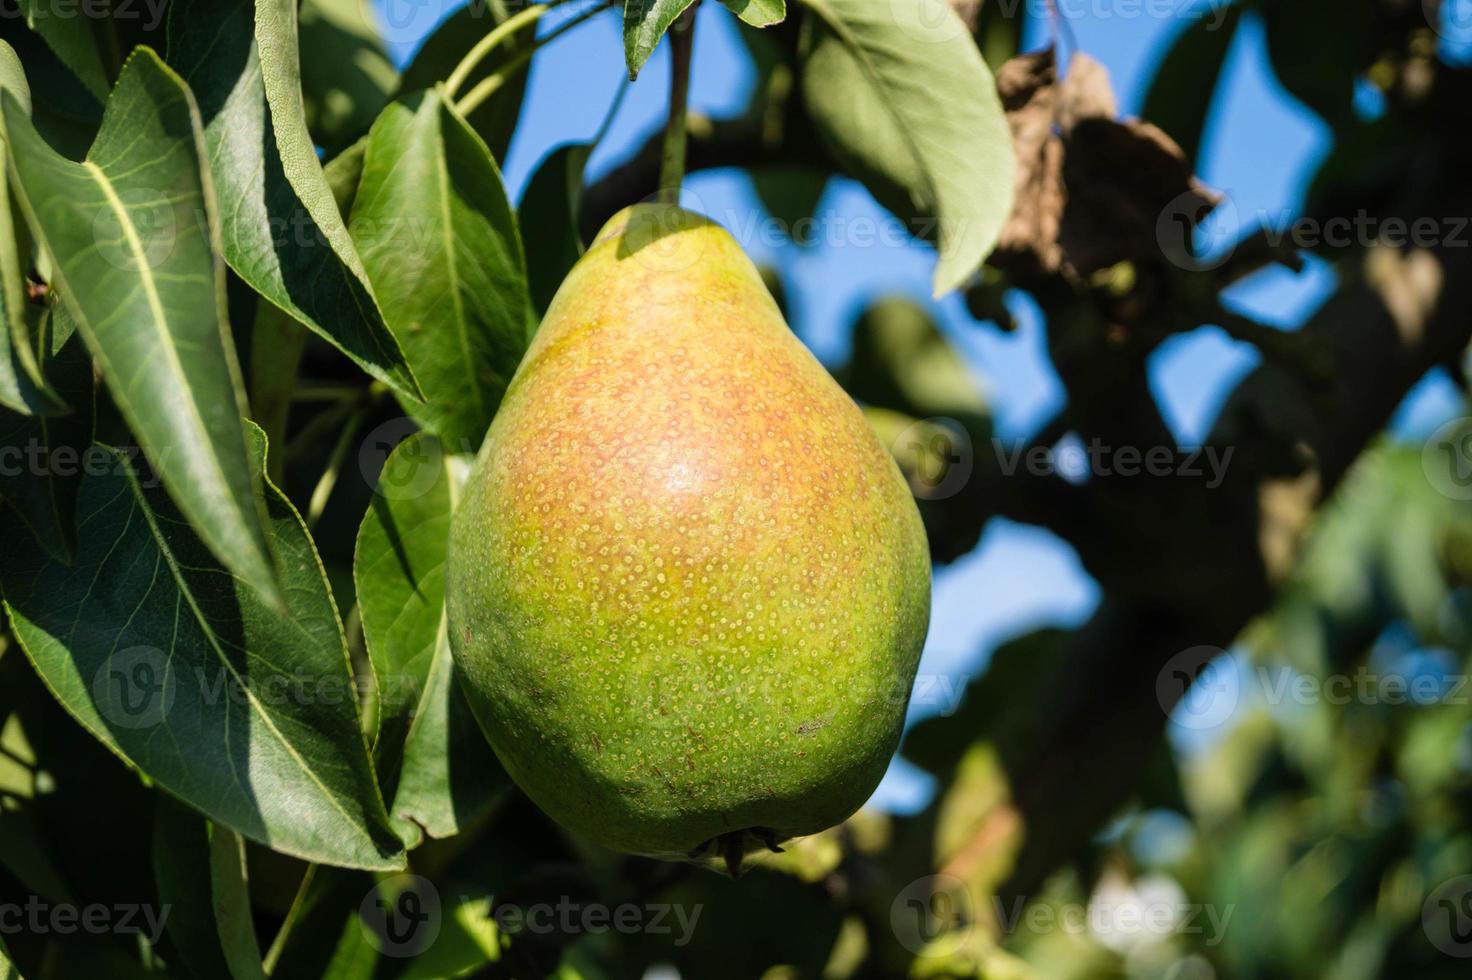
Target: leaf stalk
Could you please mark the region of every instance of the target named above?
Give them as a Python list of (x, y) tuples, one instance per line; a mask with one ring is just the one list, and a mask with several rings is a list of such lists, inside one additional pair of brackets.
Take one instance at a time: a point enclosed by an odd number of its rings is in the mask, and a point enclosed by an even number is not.
[[(566, 21), (541, 38), (523, 48), (479, 82), (459, 100), (453, 103), (460, 116), (468, 116), (504, 85), (537, 51), (553, 42), (563, 34), (608, 9), (612, 4), (612, 0), (606, 0), (593, 8)], [(458, 69), (444, 85), (447, 100), (453, 100), (456, 88), (465, 81)], [(509, 25), (517, 18), (510, 18), (501, 27)], [(481, 47), (491, 35), (476, 45)], [(543, 10), (550, 9), (550, 5), (543, 5)], [(487, 50), (495, 45), (486, 45)]]
[(452, 99), (478, 65), (503, 41), (513, 36), (524, 27), (535, 22), (552, 9), (551, 4), (541, 3), (530, 6), (510, 17), (487, 33), (468, 51), (445, 81), (446, 94)]

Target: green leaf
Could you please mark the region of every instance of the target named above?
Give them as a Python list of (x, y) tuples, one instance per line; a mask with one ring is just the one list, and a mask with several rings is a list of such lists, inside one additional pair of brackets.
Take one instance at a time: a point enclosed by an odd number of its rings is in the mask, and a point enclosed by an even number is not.
[(827, 186), (832, 171), (817, 163), (822, 153), (802, 152), (801, 145), (810, 141), (811, 124), (804, 118), (797, 92), (795, 56), (775, 33), (742, 28), (738, 33), (760, 81), (746, 110), (747, 115), (763, 119), (763, 138), (773, 144), (784, 144), (803, 160), (777, 163), (749, 168), (753, 188), (767, 213), (779, 222), (787, 236), (801, 244), (807, 244), (798, 222), (811, 218)]
[(28, 116), (32, 109), (31, 93), (20, 58), (12, 46), (0, 39), (0, 89), (11, 92), (20, 104)]
[[(259, 0), (255, 6), (255, 35), (262, 78), (281, 170), (303, 208), (338, 258), (363, 285), (370, 281), (340, 212), (307, 126), (301, 83), (295, 0)], [(405, 396), (417, 398), (423, 395), (406, 364), (395, 362), (384, 375), (371, 370)], [(271, 160), (267, 165), (274, 168), (277, 161)]]
[[(0, 324), (0, 404), (25, 415), (54, 413), (62, 407), (60, 399), (48, 386), (32, 349), (26, 319), (26, 285), (16, 227), (11, 210), (8, 168), (0, 167), (0, 316), (4, 322)], [(30, 92), (19, 57), (9, 45), (0, 40), (0, 90), (11, 92), (28, 116), (32, 105)], [(0, 124), (0, 148), (4, 147), (4, 129)]]
[(521, 244), (498, 170), (486, 146), (437, 92), (425, 92), (389, 106), (372, 128), (353, 208), (351, 228), (386, 317), (430, 397), (422, 403), (404, 403), (405, 410), (457, 451), (476, 451), (528, 343), (526, 273)]
[(50, 354), (58, 323), (70, 323), (64, 307), (57, 304), (39, 317), (38, 346), (60, 394), (72, 408), (64, 414), (29, 417), (0, 411), (0, 498), (10, 505), (36, 538), (56, 559), (69, 562), (76, 545), (75, 506), (86, 450), (92, 441), (94, 388), (92, 363), (82, 338), (68, 327), (58, 331), (69, 335), (55, 354)]
[(528, 261), (528, 287), (533, 302), (531, 330), (534, 335), (541, 314), (546, 310), (567, 274), (586, 250), (581, 233), (581, 211), (586, 164), (611, 127), (631, 86), (626, 82), (621, 84), (597, 131), (589, 141), (561, 145), (549, 152), (539, 164), (523, 193), (517, 215)]
[(880, 202), (904, 218), (914, 212), (937, 219), (940, 258), (933, 278), (936, 296), (959, 287), (976, 271), (995, 244), (1011, 208), (1015, 162), (1010, 133), (992, 76), (961, 20), (943, 0), (804, 0), (827, 28), (820, 30), (802, 72), (802, 90), (809, 110), (821, 134), (850, 172), (862, 179)]
[(95, 357), (117, 405), (184, 514), (226, 566), (279, 604), (280, 598), (241, 420), (246, 402), (224, 307), (224, 269), (220, 262), (213, 192), (201, 168), (204, 156), (198, 111), (186, 86), (151, 50), (142, 47), (127, 61), (107, 108), (101, 129), (83, 164), (73, 163), (48, 148), (12, 97), (4, 95), (4, 116), (18, 196), (30, 224), (54, 262), (53, 283)]
[[(220, 222), (225, 260), (253, 289), (349, 356), (366, 371), (411, 398), (420, 393), (399, 346), (385, 323), (350, 239), (339, 243), (318, 220), (321, 213), (345, 233), (339, 210), (331, 200), (309, 209), (282, 167), (280, 139), (267, 108), (262, 69), (251, 34), (251, 5), (243, 0), (178, 0), (170, 22), (169, 57), (201, 101), (210, 171), (221, 201), (229, 202)], [(311, 164), (327, 188), (313, 150)]]
[(977, 25), (973, 35), (986, 63), (996, 69), (1019, 53), (1024, 28), (1029, 24), (1029, 18), (1016, 16), (1015, 11), (1001, 4), (983, 3), (977, 16)]
[(332, 246), (355, 271), (361, 271), (350, 237), (335, 204), (307, 125), (302, 87), (296, 0), (261, 0), (255, 7), (255, 33), (262, 78), (279, 154), (286, 177)]
[[(1267, 35), (1267, 49), (1275, 72), (1285, 89), (1332, 125), (1342, 126), (1352, 122), (1355, 78), (1372, 63), (1379, 50), (1370, 9), (1328, 0), (1263, 0), (1261, 7)], [(1304, 37), (1315, 37), (1314, 43), (1304, 44)]]
[(425, 838), (446, 839), (463, 832), (492, 807), (511, 786), (510, 779), (487, 742), (462, 693), (447, 636), (441, 636), (404, 746), (402, 767), (391, 810), (393, 820), (408, 848), (416, 848)]
[(64, 410), (59, 397), (47, 384), (35, 356), (27, 325), (28, 308), (24, 296), (23, 278), (18, 266), (11, 263), (15, 255), (13, 230), (5, 170), (0, 170), (0, 274), (4, 281), (0, 286), (0, 315), (6, 322), (0, 325), (0, 406), (23, 416), (55, 415)]
[(544, 158), (528, 182), (518, 209), (518, 223), (525, 241), (529, 292), (536, 311), (544, 313), (567, 274), (586, 249), (578, 231), (578, 217), (585, 169), (594, 147), (594, 143), (570, 143), (555, 148)]
[[(463, 977), (483, 975), (486, 964), (501, 962), (504, 955), (503, 945), (506, 938), (494, 917), (488, 914), (489, 898), (484, 895), (447, 896), (442, 911), (442, 928), (434, 943), (413, 959), (397, 980), (439, 980), (446, 977)], [(596, 975), (568, 971), (566, 955), (556, 974), (550, 974), (551, 980), (595, 980)]]
[(235, 980), (265, 980), (260, 951), (254, 928), (246, 871), (244, 843), (238, 834), (213, 824), (179, 804), (165, 799), (156, 807), (152, 854), (159, 901), (171, 913), (165, 926), (181, 958), (193, 975), (203, 977), (229, 977)]
[(806, 164), (784, 165), (779, 164), (751, 170), (751, 177), (753, 188), (764, 209), (784, 229), (786, 234), (799, 244), (809, 244), (811, 239), (801, 234), (803, 223), (811, 219), (828, 186), (830, 174)]
[(451, 515), (464, 473), (456, 474), (457, 462), (431, 434), (415, 433), (393, 448), (380, 474), (375, 492), (357, 535), (353, 571), (366, 644), (380, 688), (379, 748), (402, 743), (424, 687), (444, 625), (444, 572)]
[[(254, 421), (263, 429), (270, 444), (285, 446), (292, 398), (297, 386), (300, 364), (308, 335), (299, 323), (271, 302), (259, 302), (251, 329), (250, 402)], [(277, 452), (269, 458), (268, 475), (274, 482), (282, 482), (285, 472), (285, 453)]]
[[(995, 652), (985, 672), (968, 684), (958, 710), (924, 720), (913, 726), (903, 739), (901, 754), (926, 771), (944, 778), (958, 766), (969, 747), (984, 740), (999, 748), (1004, 760), (1013, 760), (1025, 755), (1025, 747), (1046, 722), (1028, 707), (1039, 702), (1066, 663), (1066, 633), (1053, 629), (1043, 629), (1008, 642)], [(941, 692), (948, 697), (956, 692)]]
[(270, 538), (283, 563), (287, 609), (280, 613), (212, 559), (204, 544), (125, 452), (98, 447), (99, 461), (83, 481), (78, 506), (79, 526), (86, 528), (71, 568), (24, 541), (12, 542), (0, 579), (16, 637), (58, 701), (104, 745), (165, 789), (225, 827), (302, 860), (377, 870), (403, 867), (402, 849), (388, 822), (357, 717), (354, 679), (341, 626), (321, 562), (299, 515), (279, 491), (262, 478), (266, 446), (253, 425), (252, 475), (263, 483)]
[(2, 939), (0, 941), (0, 980), (23, 980), (19, 972), (9, 958), (8, 951)]
[(419, 432), (397, 445), (385, 463), (371, 506), (358, 532), (354, 562), (354, 577), (365, 639), (380, 687), (380, 727), (376, 753), (387, 785), (389, 772), (399, 771), (391, 816), (401, 836), (411, 848), (420, 844), (424, 832), (437, 839), (452, 836), (494, 800), (506, 782), (503, 770), (481, 734), (455, 684), (444, 609), (445, 571), (451, 516), (468, 469), (468, 459), (448, 455), (431, 435)]
[(1213, 12), (1192, 21), (1180, 33), (1160, 63), (1149, 86), (1142, 115), (1144, 119), (1158, 126), (1174, 139), (1193, 161), (1200, 158), (1202, 135), (1226, 56), (1245, 8), (1234, 4), (1220, 12)]
[(341, 213), (350, 215), (361, 177), (368, 140), (366, 134), (330, 160), (324, 167), (324, 172)]
[(694, 0), (625, 0), (623, 29), (625, 54), (630, 80), (635, 79), (663, 36), (678, 17), (691, 6)]
[(7, 38), (22, 65), (29, 87), (46, 93), (46, 97), (34, 102), (28, 107), (33, 123), (52, 147), (72, 159), (81, 159), (94, 138), (102, 115), (101, 100), (92, 94), (35, 33), (21, 30), (15, 32)]
[(965, 422), (984, 418), (988, 408), (973, 371), (923, 307), (904, 297), (887, 297), (876, 302), (863, 313), (853, 330), (852, 355), (841, 377), (845, 388), (859, 403), (892, 409), (920, 418), (942, 416)]
[(71, 16), (63, 16), (55, 4), (42, 0), (18, 0), (22, 14), (28, 27), (39, 35), (62, 63), (85, 85), (89, 92), (100, 100), (105, 100), (110, 87), (93, 30), (95, 17), (89, 14), (81, 15), (75, 9)]
[[(462, 7), (438, 26), (422, 44), (401, 78), (398, 98), (431, 87), (447, 79), (468, 51), (488, 33), (524, 7), (516, 2), (509, 7), (504, 0), (480, 0)], [(507, 76), (501, 87), (466, 117), (471, 126), (481, 136), (498, 162), (504, 161), (522, 106), (531, 62)], [(503, 42), (472, 71), (461, 85), (462, 95), (535, 40), (537, 21), (532, 21)]]
[(309, 128), (329, 156), (367, 131), (376, 116), (390, 100), (398, 84), (398, 76), (381, 37), (374, 5), (360, 0), (303, 0), (299, 9), (300, 46), (313, 55), (302, 63), (302, 78)]
[(775, 25), (785, 20), (786, 14), (785, 0), (720, 0), (723, 4), (744, 22), (754, 27), (763, 28)]

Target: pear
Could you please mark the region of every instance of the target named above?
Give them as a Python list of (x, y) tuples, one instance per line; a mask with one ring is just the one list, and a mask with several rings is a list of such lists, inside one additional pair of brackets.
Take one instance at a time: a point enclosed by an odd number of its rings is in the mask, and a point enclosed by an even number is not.
[(572, 832), (614, 850), (666, 859), (723, 857), (734, 874), (744, 854), (841, 823), (871, 795), (896, 748), (929, 619), (930, 563), (921, 518), (899, 470), (858, 409), (788, 328), (755, 267), (730, 235), (705, 217), (669, 205), (643, 204), (615, 215), (561, 285), (495, 416), (453, 521), (448, 570), (448, 623), (453, 651), (472, 710), (508, 773), (537, 805)]

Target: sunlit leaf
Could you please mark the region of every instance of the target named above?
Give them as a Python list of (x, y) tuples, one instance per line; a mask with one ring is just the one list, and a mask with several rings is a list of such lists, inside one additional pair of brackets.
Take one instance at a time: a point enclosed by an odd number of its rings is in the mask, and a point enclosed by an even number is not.
[(936, 236), (940, 257), (933, 279), (937, 296), (964, 284), (993, 248), (1011, 208), (1015, 162), (1011, 138), (994, 81), (963, 23), (943, 0), (803, 0), (823, 22), (803, 69), (801, 84), (807, 107), (825, 140), (852, 173), (862, 179), (879, 200), (903, 219), (921, 215), (939, 222)]
[(625, 0), (623, 26), (625, 57), (630, 79), (636, 78), (638, 74), (670, 27), (683, 12), (693, 4), (694, 0)]
[[(171, 19), (169, 59), (189, 83), (200, 102), (211, 175), (222, 203), (221, 234), (224, 256), (236, 273), (267, 299), (343, 351), (369, 373), (411, 397), (418, 393), (413, 377), (374, 300), (350, 239), (332, 237), (330, 226), (342, 227), (341, 216), (331, 199), (309, 208), (297, 194), (297, 183), (314, 183), (309, 176), (290, 181), (282, 165), (284, 151), (266, 104), (261, 67), (251, 35), (251, 4), (242, 0), (180, 0)], [(313, 152), (308, 170), (322, 171)]]
[[(255, 7), (255, 37), (271, 125), (283, 174), (299, 201), (337, 257), (362, 284), (370, 282), (336, 202), (306, 122), (302, 91), (295, 0), (259, 0)], [(422, 395), (406, 365), (396, 363), (384, 379), (409, 398)]]
[(353, 207), (351, 229), (387, 319), (429, 397), (425, 402), (405, 402), (406, 410), (457, 451), (476, 451), (528, 342), (528, 305), (525, 265), (516, 224), (497, 169), (484, 143), (436, 92), (425, 92), (387, 107), (371, 131)]
[(21, 975), (9, 958), (8, 952), (2, 939), (0, 939), (0, 980), (22, 980)]
[[(479, 969), (502, 959), (503, 936), (493, 916), (489, 915), (487, 898), (477, 895), (452, 896), (448, 907), (443, 909), (443, 926), (434, 943), (414, 959), (398, 980), (437, 980), (444, 977), (474, 976)], [(565, 961), (553, 980), (602, 980), (603, 975), (568, 970)]]
[(333, 247), (355, 271), (361, 271), (347, 230), (337, 210), (307, 126), (301, 83), (301, 64), (297, 23), (297, 6), (294, 0), (261, 0), (255, 7), (255, 33), (263, 82), (284, 173), (309, 213)]
[(17, 0), (26, 25), (41, 36), (58, 58), (86, 87), (96, 98), (105, 99), (108, 93), (109, 85), (94, 32), (95, 17), (74, 10), (70, 16), (64, 15), (60, 9), (45, 0)]
[(418, 433), (398, 445), (385, 463), (373, 502), (358, 532), (354, 572), (365, 636), (381, 691), (379, 736), (376, 753), (386, 786), (397, 772), (391, 815), (402, 837), (412, 849), (426, 833), (433, 838), (451, 837), (495, 799), (507, 780), (456, 687), (444, 612), (445, 568), (451, 517), (469, 461), (446, 454), (434, 437)]
[(722, 0), (723, 4), (744, 22), (754, 27), (763, 28), (782, 22), (786, 16), (786, 0)]
[(0, 39), (0, 89), (8, 91), (16, 98), (24, 112), (29, 115), (32, 110), (32, 103), (29, 85), (26, 79), (23, 66), (13, 46)]

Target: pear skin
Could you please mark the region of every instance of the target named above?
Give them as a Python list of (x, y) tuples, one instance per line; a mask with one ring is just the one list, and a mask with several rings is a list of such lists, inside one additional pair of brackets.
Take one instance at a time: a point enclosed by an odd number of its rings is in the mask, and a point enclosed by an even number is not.
[(615, 215), (560, 286), (491, 426), (454, 518), (448, 570), (448, 621), (452, 647), (473, 711), (507, 771), (535, 803), (572, 832), (617, 851), (669, 859), (720, 855), (735, 870), (746, 852), (837, 825), (869, 798), (896, 748), (930, 615), (930, 562), (920, 516), (899, 470), (856, 406), (790, 331), (752, 263), (731, 236), (707, 218), (667, 205), (639, 205)]

